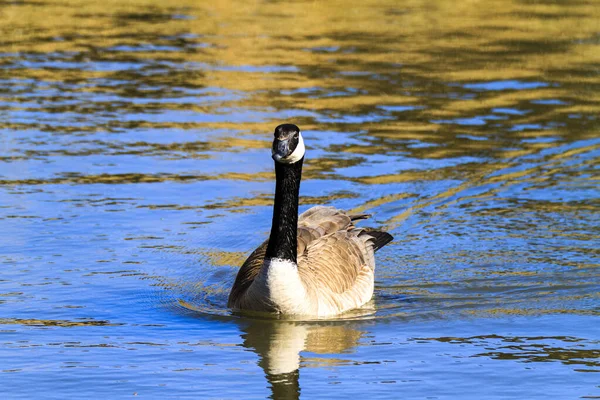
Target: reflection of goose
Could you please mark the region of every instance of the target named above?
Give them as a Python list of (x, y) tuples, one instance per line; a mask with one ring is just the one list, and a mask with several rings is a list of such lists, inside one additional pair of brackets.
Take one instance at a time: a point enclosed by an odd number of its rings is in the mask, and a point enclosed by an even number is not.
[(356, 228), (353, 223), (357, 220), (366, 218), (366, 215), (348, 215), (344, 212), (331, 207), (315, 206), (298, 217), (298, 196), (305, 150), (302, 136), (298, 127), (291, 124), (282, 124), (275, 129), (271, 156), (275, 159), (276, 188), (272, 227), (269, 239), (255, 250), (242, 266), (230, 293), (228, 306), (237, 309), (272, 312), (289, 315), (330, 316), (358, 307), (369, 301), (373, 294), (375, 261), (374, 252), (392, 240), (392, 236), (387, 233), (367, 228)]
[(341, 325), (321, 325), (291, 322), (287, 321), (259, 320), (247, 320), (248, 324), (242, 327), (244, 341), (243, 346), (254, 349), (260, 358), (259, 365), (262, 367), (271, 386), (273, 399), (299, 399), (300, 388), (299, 384), (300, 352), (305, 351), (320, 354), (327, 354), (342, 353), (356, 346), (363, 332)]

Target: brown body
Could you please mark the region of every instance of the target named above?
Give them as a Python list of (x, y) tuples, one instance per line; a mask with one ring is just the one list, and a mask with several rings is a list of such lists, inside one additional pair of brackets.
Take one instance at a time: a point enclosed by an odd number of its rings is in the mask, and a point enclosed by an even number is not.
[[(268, 240), (259, 246), (246, 260), (239, 271), (229, 297), (228, 306), (235, 309), (318, 316), (334, 315), (361, 306), (371, 299), (373, 293), (375, 261), (374, 252), (392, 240), (392, 236), (384, 232), (354, 226), (354, 221), (366, 218), (366, 215), (349, 215), (332, 207), (316, 206), (301, 214), (298, 219), (297, 236), (297, 267), (283, 272), (284, 278), (274, 274), (265, 258)], [(284, 285), (278, 283), (285, 279)]]

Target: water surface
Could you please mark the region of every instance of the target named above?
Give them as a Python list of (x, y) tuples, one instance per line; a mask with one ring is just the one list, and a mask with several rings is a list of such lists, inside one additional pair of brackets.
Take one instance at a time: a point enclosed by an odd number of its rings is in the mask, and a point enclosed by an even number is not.
[[(0, 1), (0, 354), (0, 387), (5, 398), (299, 398), (388, 398), (497, 399), (600, 398), (599, 158), (600, 150), (600, 4), (596, 1), (428, 1), (296, 2), (180, 1), (175, 5), (154, 1), (22, 1)], [(301, 211), (319, 203), (373, 215), (368, 225), (389, 230), (396, 239), (378, 253), (375, 299), (363, 309), (330, 321), (276, 321), (232, 315), (225, 305), (229, 288), (244, 257), (267, 237), (275, 182), (269, 151), (273, 128), (284, 121), (300, 125), (308, 147), (301, 193)]]

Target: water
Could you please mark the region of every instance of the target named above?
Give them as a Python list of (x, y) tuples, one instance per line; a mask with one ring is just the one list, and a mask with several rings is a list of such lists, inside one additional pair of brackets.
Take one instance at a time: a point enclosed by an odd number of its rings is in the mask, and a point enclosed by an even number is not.
[[(599, 192), (600, 122), (600, 5), (597, 1), (349, 2), (177, 2), (177, 6), (157, 1), (23, 1), (0, 2), (0, 386), (4, 398), (315, 398), (548, 399), (600, 398)], [(373, 215), (368, 225), (390, 230), (396, 239), (378, 253), (375, 298), (365, 309), (330, 321), (273, 321), (230, 314), (225, 305), (229, 286), (245, 256), (267, 237), (274, 185), (269, 148), (273, 128), (284, 120), (302, 127), (308, 148), (300, 211), (319, 203)]]

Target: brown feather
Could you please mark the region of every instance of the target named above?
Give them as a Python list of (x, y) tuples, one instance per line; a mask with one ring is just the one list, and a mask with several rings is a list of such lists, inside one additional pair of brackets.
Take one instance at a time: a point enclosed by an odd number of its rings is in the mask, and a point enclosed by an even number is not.
[(228, 307), (235, 307), (236, 303), (235, 302), (241, 298), (253, 282), (260, 270), (263, 264), (266, 252), (267, 245), (267, 241), (264, 241), (258, 248), (253, 251), (243, 264), (239, 270), (229, 296), (228, 301)]
[[(334, 307), (338, 309), (346, 309), (359, 306), (369, 299), (362, 298), (367, 288), (372, 284), (374, 269), (374, 252), (392, 240), (392, 235), (372, 229), (356, 228), (352, 221), (367, 218), (365, 214), (349, 215), (332, 207), (315, 206), (300, 215), (298, 220), (297, 251), (298, 257), (297, 261), (298, 271), (311, 297), (310, 301), (321, 303), (326, 307)], [(265, 241), (246, 260), (239, 271), (229, 297), (228, 307), (236, 307), (260, 271), (264, 261), (267, 245)]]

